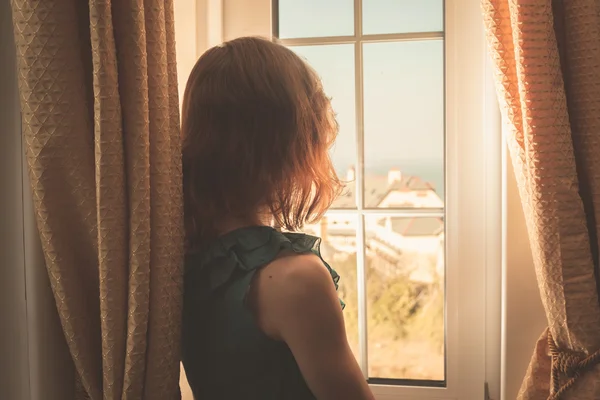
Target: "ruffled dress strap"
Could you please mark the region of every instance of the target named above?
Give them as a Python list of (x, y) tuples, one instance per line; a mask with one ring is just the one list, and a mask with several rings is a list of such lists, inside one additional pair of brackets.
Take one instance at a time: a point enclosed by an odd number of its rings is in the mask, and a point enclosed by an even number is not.
[[(213, 292), (240, 275), (247, 276), (243, 280), (249, 282), (253, 272), (275, 260), (279, 253), (287, 250), (299, 254), (313, 253), (319, 257), (328, 270), (337, 290), (340, 277), (336, 271), (322, 258), (320, 250), (321, 238), (301, 233), (282, 233), (273, 228), (264, 226), (237, 229), (221, 237), (210, 246), (199, 261), (192, 267), (201, 269), (203, 274), (208, 280), (208, 290)], [(341, 306), (346, 305), (340, 300)]]

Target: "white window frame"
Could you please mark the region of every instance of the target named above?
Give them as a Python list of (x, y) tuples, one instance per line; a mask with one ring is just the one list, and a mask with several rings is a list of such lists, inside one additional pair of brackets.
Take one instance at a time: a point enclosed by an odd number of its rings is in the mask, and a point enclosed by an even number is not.
[[(446, 243), (446, 388), (370, 385), (378, 400), (422, 399), (449, 400), (475, 400), (487, 398), (485, 388), (488, 384), (490, 399), (499, 400), (501, 388), (500, 320), (501, 313), (502, 216), (501, 167), (502, 146), (497, 102), (491, 79), (491, 70), (487, 54), (479, 0), (445, 0), (445, 38), (446, 144), (445, 211)], [(198, 42), (211, 46), (236, 37), (253, 35), (271, 38), (273, 12), (271, 0), (196, 0)], [(333, 213), (354, 213), (360, 216), (363, 195), (357, 190), (357, 210), (332, 210)], [(366, 213), (397, 214), (406, 210), (383, 209), (379, 210), (362, 210)], [(377, 35), (391, 39), (402, 36), (406, 39), (428, 36), (427, 35)], [(361, 362), (364, 368), (366, 344), (365, 340), (361, 344)], [(364, 177), (359, 164), (356, 175), (359, 185)], [(355, 9), (362, 10), (361, 0), (355, 0)], [(360, 317), (364, 316), (366, 302), (362, 302)], [(283, 44), (297, 44), (298, 40), (285, 40)], [(205, 49), (198, 46), (197, 56)], [(363, 287), (360, 295), (363, 299), (366, 293)], [(419, 213), (432, 211), (418, 209)], [(363, 155), (359, 149), (359, 162)], [(336, 40), (328, 37), (329, 43)]]
[[(418, 41), (431, 40), (445, 40), (443, 31), (435, 32), (400, 33), (367, 35), (363, 34), (362, 0), (354, 0), (354, 35), (327, 37), (308, 37), (277, 40), (281, 44), (287, 46), (351, 45), (354, 47), (355, 99), (356, 128), (355, 181), (355, 208), (331, 208), (326, 215), (337, 214), (351, 215), (355, 217), (357, 222), (356, 245), (357, 249), (358, 311), (358, 325), (359, 349), (358, 360), (364, 376), (368, 378), (369, 353), (368, 348), (368, 326), (366, 270), (366, 242), (365, 217), (372, 215), (412, 218), (427, 217), (433, 217), (446, 218), (445, 208), (408, 208), (390, 207), (380, 208), (366, 207), (364, 203), (365, 182), (364, 169), (364, 150), (365, 144), (364, 121), (364, 73), (363, 44), (370, 43)], [(276, 5), (279, 0), (273, 0), (272, 13), (273, 35), (278, 36), (275, 31), (277, 15)], [(396, 379), (400, 381), (408, 381), (411, 379)], [(382, 386), (376, 384), (372, 386)]]

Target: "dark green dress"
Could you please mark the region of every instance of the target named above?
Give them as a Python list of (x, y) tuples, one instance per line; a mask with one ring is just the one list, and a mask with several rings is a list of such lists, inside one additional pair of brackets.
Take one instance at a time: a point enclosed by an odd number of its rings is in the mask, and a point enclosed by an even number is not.
[[(290, 250), (299, 253), (314, 253), (320, 257), (320, 239), (309, 235), (293, 233), (281, 233), (270, 227), (250, 227), (240, 229), (227, 234), (217, 240), (202, 254), (187, 257), (185, 270), (182, 358), (188, 380), (196, 400), (306, 400), (315, 398), (307, 386), (292, 353), (285, 343), (270, 339), (257, 327), (249, 310), (245, 304), (245, 297), (256, 270), (274, 260), (281, 251)], [(325, 263), (337, 288), (339, 275)]]

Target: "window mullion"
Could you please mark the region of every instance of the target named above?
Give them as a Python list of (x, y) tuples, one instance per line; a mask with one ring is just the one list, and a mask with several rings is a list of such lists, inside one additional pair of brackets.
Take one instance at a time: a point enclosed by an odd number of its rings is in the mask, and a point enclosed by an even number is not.
[[(351, 44), (361, 40), (363, 43), (394, 42), (420, 41), (444, 39), (444, 32), (433, 32), (404, 33), (384, 34), (364, 35), (342, 36), (305, 37), (290, 38), (278, 39), (279, 43), (288, 46), (303, 46), (322, 45)], [(277, 38), (277, 34), (272, 34)]]
[(355, 214), (358, 212), (364, 215), (379, 216), (384, 217), (388, 216), (401, 217), (414, 218), (433, 217), (444, 218), (446, 213), (444, 208), (392, 208), (394, 207), (387, 208), (381, 207), (383, 208), (363, 208), (360, 210), (352, 208), (332, 208), (327, 210), (326, 215), (339, 214), (348, 214), (350, 213)]
[[(359, 362), (364, 376), (368, 379), (368, 349), (367, 326), (367, 305), (366, 266), (365, 219), (362, 212), (364, 208), (364, 110), (363, 87), (363, 69), (362, 42), (358, 39), (355, 43), (355, 91), (356, 133), (356, 175), (355, 192), (358, 215), (356, 238), (357, 252), (357, 274), (359, 353)], [(354, 0), (354, 35), (359, 39), (362, 35), (362, 0)]]
[(367, 311), (366, 262), (365, 227), (365, 214), (359, 213), (357, 220), (356, 244), (357, 246), (357, 290), (358, 312), (358, 327), (359, 349), (359, 363), (364, 376), (368, 379), (368, 354)]

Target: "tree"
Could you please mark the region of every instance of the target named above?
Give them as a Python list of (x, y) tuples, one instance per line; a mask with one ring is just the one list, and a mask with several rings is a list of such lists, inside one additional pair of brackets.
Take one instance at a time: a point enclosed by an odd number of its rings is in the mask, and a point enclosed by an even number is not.
[[(369, 332), (373, 340), (382, 335), (392, 340), (404, 338), (408, 335), (431, 340), (436, 347), (442, 348), (444, 340), (444, 305), (443, 286), (438, 282), (431, 284), (423, 284), (412, 282), (406, 274), (391, 275), (383, 272), (376, 268), (378, 260), (373, 257), (367, 257), (366, 263), (367, 281), (367, 307), (369, 326)], [(357, 280), (356, 254), (352, 254), (343, 260), (338, 262), (333, 266), (341, 277), (338, 292), (340, 297), (346, 304), (344, 314), (349, 340), (357, 343), (358, 321)]]

